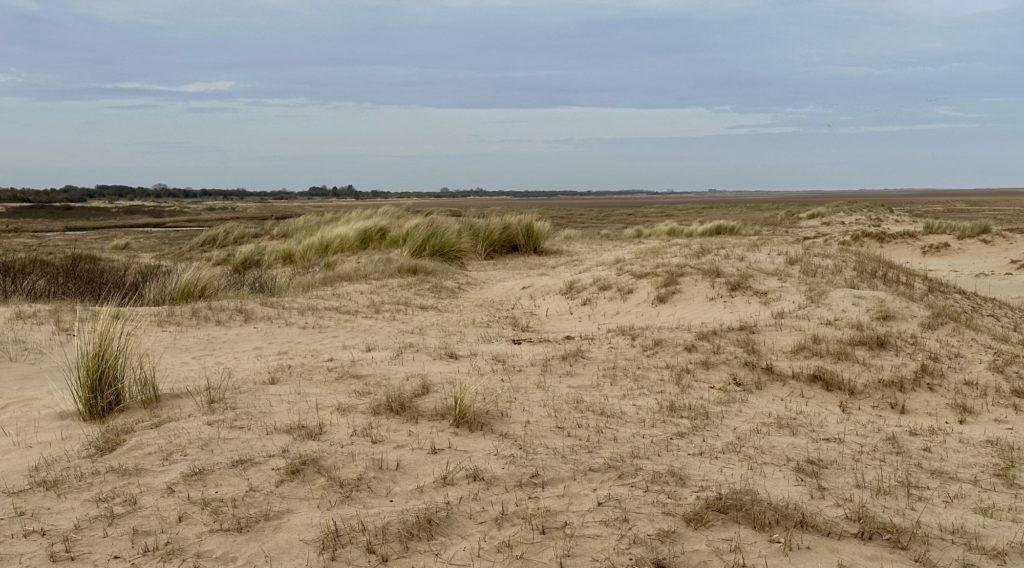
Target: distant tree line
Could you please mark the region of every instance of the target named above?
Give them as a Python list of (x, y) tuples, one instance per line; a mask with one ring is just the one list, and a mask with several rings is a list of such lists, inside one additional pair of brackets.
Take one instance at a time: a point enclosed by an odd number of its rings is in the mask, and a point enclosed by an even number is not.
[(164, 184), (157, 184), (151, 187), (136, 187), (124, 185), (98, 185), (91, 187), (68, 185), (58, 188), (37, 189), (33, 188), (0, 188), (0, 203), (82, 203), (92, 200), (196, 199), (261, 199), (284, 200), (310, 198), (365, 199), (412, 198), (452, 198), (478, 196), (537, 197), (600, 195), (652, 194), (657, 192), (642, 190), (597, 191), (551, 190), (522, 191), (518, 190), (450, 189), (446, 187), (435, 191), (406, 191), (360, 190), (351, 185), (329, 187), (325, 185), (311, 187), (304, 191), (276, 190), (262, 190), (206, 188), (199, 189), (170, 187)]

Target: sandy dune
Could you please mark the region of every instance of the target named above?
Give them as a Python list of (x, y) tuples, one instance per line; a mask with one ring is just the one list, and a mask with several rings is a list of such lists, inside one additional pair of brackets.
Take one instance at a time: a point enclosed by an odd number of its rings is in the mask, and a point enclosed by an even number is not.
[[(182, 307), (136, 308), (146, 319), (143, 342), (158, 358), (166, 395), (155, 409), (131, 408), (102, 426), (82, 424), (63, 402), (60, 357), (70, 344), (74, 307), (17, 304), (0, 307), (0, 449), (0, 565), (25, 566), (74, 561), (77, 565), (268, 566), (322, 565), (469, 566), (674, 566), (924, 567), (1024, 565), (1024, 516), (1021, 505), (1024, 374), (1024, 269), (1024, 237), (1007, 231), (982, 240), (941, 236), (850, 243), (848, 236), (870, 226), (863, 216), (801, 221), (794, 229), (713, 238), (571, 239), (558, 241), (551, 255), (471, 262), (466, 270), (440, 275), (342, 284), (296, 296), (219, 301)], [(482, 414), (481, 427), (455, 427), (438, 413), (457, 391)], [(389, 388), (414, 394), (411, 407), (395, 412), (382, 402)], [(914, 222), (896, 214), (886, 227), (893, 232)], [(951, 247), (923, 255), (922, 245), (948, 241)]]

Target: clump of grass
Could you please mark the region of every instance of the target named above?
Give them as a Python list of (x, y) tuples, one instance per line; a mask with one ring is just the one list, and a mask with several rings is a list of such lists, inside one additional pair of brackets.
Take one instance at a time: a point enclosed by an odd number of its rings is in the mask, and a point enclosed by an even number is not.
[(851, 396), (856, 395), (860, 389), (856, 381), (845, 376), (837, 370), (827, 367), (821, 365), (817, 365), (811, 369), (802, 373), (801, 378), (806, 382), (820, 386), (829, 392), (836, 391), (843, 392)]
[(875, 329), (865, 329), (853, 333), (845, 338), (849, 346), (865, 348), (871, 350), (889, 350), (895, 348), (898, 342), (896, 336), (892, 333), (888, 331)]
[(826, 534), (830, 532), (828, 524), (794, 502), (783, 500), (774, 500), (748, 488), (735, 488), (715, 493), (702, 499), (682, 515), (683, 521), (690, 526), (698, 529), (708, 526), (716, 516), (721, 516), (760, 532), (786, 530), (803, 530)]
[(54, 256), (35, 253), (19, 254), (0, 254), (0, 300), (55, 301), (72, 301), (96, 304), (123, 305), (134, 303), (144, 296), (147, 289), (166, 275), (168, 270), (164, 265), (131, 260), (116, 260), (92, 254), (72, 252)]
[(132, 243), (128, 240), (123, 239), (121, 240), (116, 240), (111, 243), (108, 248), (114, 251), (121, 251), (129, 249)]
[(165, 274), (163, 278), (152, 281), (145, 292), (145, 303), (151, 305), (178, 305), (213, 299), (225, 289), (223, 275), (210, 269), (195, 265), (177, 266)]
[(316, 415), (314, 420), (307, 420), (301, 417), (289, 422), (278, 428), (280, 432), (290, 435), (296, 440), (313, 441), (319, 441), (325, 432), (327, 425), (320, 415), (318, 404), (316, 410)]
[(445, 394), (445, 401), (438, 411), (439, 415), (447, 419), (450, 425), (457, 428), (463, 428), (473, 431), (481, 430), (485, 424), (485, 418), (487, 413), (486, 402), (480, 391), (480, 384), (471, 385), (463, 381), (459, 380), (451, 383), (448, 387)]
[(186, 387), (186, 392), (200, 410), (210, 411), (225, 402), (229, 393), (234, 389), (234, 381), (232, 373), (229, 369), (223, 369), (216, 378), (210, 376), (209, 374), (205, 375), (202, 383), (195, 387)]
[(191, 240), (189, 247), (193, 249), (217, 249), (240, 245), (262, 236), (263, 232), (259, 227), (252, 226), (230, 221), (205, 230)]
[[(740, 234), (741, 230), (741, 225), (735, 221), (721, 220), (716, 220), (709, 222), (691, 226), (692, 232), (692, 236), (699, 237), (707, 237), (725, 235), (733, 235)], [(686, 236), (691, 236), (688, 229)]]
[(862, 501), (857, 503), (855, 507), (846, 511), (845, 515), (847, 519), (856, 523), (857, 527), (855, 535), (859, 540), (870, 541), (877, 538), (886, 542), (894, 548), (901, 550), (907, 550), (916, 543), (928, 541), (928, 536), (919, 519), (910, 524), (904, 524), (889, 516), (881, 516), (868, 509)]
[(96, 432), (86, 435), (86, 453), (91, 456), (96, 457), (107, 455), (113, 452), (125, 443), (130, 435), (136, 430), (137, 422), (122, 420), (118, 421), (109, 421), (101, 425)]
[(937, 220), (927, 220), (922, 227), (922, 233), (926, 235), (939, 234), (946, 234), (953, 235), (960, 239), (972, 238), (980, 235), (992, 233), (994, 229), (993, 222), (986, 220), (980, 220), (968, 222), (960, 222)]
[(254, 243), (220, 258), (234, 269), (241, 266), (299, 265), (306, 266), (328, 263), (336, 256), (367, 251), (400, 250), (407, 258), (435, 260), (459, 266), (472, 256), (485, 259), (512, 254), (537, 254), (542, 253), (551, 233), (550, 224), (531, 215), (513, 215), (484, 219), (462, 219), (440, 215), (423, 215), (396, 208), (380, 208), (354, 211), (340, 215), (303, 216), (284, 221), (269, 232), (274, 242)]
[(437, 217), (429, 217), (410, 222), (405, 228), (401, 237), (401, 243), (402, 252), (407, 256), (413, 258), (426, 258), (457, 265), (462, 265), (468, 254), (468, 247), (467, 242), (459, 228), (458, 224), (451, 220)]
[(371, 413), (376, 415), (385, 414), (414, 418), (418, 416), (419, 411), (416, 405), (416, 400), (425, 396), (431, 391), (431, 384), (425, 376), (421, 376), (417, 383), (407, 386), (390, 383), (384, 386), (378, 394), (371, 400), (370, 407)]
[(805, 212), (802, 216), (806, 219), (816, 219), (825, 217), (830, 215), (834, 212), (831, 208), (827, 207), (816, 207)]
[(160, 395), (155, 365), (152, 359), (139, 352), (136, 338), (139, 326), (138, 320), (119, 311), (105, 308), (92, 321), (83, 324), (80, 319), (76, 327), (74, 357), (66, 357), (63, 371), (73, 406), (81, 419), (88, 421), (102, 419), (118, 411), (130, 403), (137, 402), (147, 405), (158, 403)]
[(551, 234), (551, 225), (530, 215), (511, 215), (501, 217), (467, 222), (467, 231), (474, 245), (477, 255), (484, 259), (513, 254), (541, 254)]
[(737, 235), (742, 233), (742, 225), (738, 222), (727, 220), (716, 220), (707, 222), (695, 222), (688, 226), (671, 221), (662, 222), (650, 227), (639, 226), (627, 228), (623, 232), (623, 236), (630, 239), (653, 237), (685, 238), (708, 237), (727, 235)]
[(272, 269), (264, 267), (256, 267), (243, 270), (233, 270), (228, 274), (224, 283), (227, 288), (255, 295), (272, 296), (282, 292), (288, 288), (289, 281)]
[(927, 243), (921, 246), (920, 248), (922, 255), (926, 256), (930, 254), (937, 254), (948, 250), (952, 248), (952, 246), (947, 240), (935, 243)]
[(312, 452), (290, 452), (286, 450), (282, 455), (284, 463), (280, 469), (278, 483), (280, 485), (288, 481), (292, 481), (305, 475), (308, 471), (320, 469), (324, 467), (323, 459), (320, 454)]
[(73, 252), (57, 256), (0, 254), (0, 301), (23, 300), (40, 302), (49, 301), (69, 301), (109, 306), (152, 305), (176, 305), (214, 299), (232, 291), (266, 294), (274, 293), (284, 285), (277, 274), (266, 268), (245, 266), (230, 271), (197, 265), (172, 265)]

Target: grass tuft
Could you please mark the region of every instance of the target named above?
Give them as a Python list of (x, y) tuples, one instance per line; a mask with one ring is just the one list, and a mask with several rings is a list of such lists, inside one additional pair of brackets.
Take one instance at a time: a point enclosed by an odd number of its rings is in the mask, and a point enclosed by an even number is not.
[(445, 402), (438, 412), (442, 417), (446, 418), (451, 426), (476, 431), (482, 429), (485, 424), (486, 404), (480, 392), (480, 384), (471, 385), (459, 380), (453, 382), (449, 385), (445, 394)]
[(551, 225), (530, 215), (510, 215), (501, 217), (466, 222), (466, 228), (479, 258), (487, 259), (510, 254), (541, 254), (551, 234)]
[(77, 326), (74, 358), (65, 358), (64, 375), (73, 405), (80, 418), (87, 421), (102, 419), (120, 410), (129, 403), (138, 402), (147, 405), (158, 402), (160, 395), (154, 361), (138, 351), (136, 337), (139, 325), (138, 320), (119, 311), (105, 308), (90, 322), (84, 325), (80, 320)]
[(166, 273), (165, 277), (153, 281), (145, 292), (145, 303), (149, 305), (178, 305), (213, 299), (217, 297), (225, 289), (223, 275), (212, 270), (196, 265), (178, 266)]
[(370, 402), (370, 412), (375, 415), (387, 414), (397, 416), (402, 416), (413, 419), (419, 415), (419, 411), (415, 401), (430, 393), (431, 385), (425, 376), (420, 377), (419, 381), (412, 385), (406, 386), (390, 383), (384, 386), (378, 394)]
[(452, 220), (436, 217), (429, 217), (412, 221), (405, 228), (401, 235), (402, 251), (406, 256), (413, 258), (426, 258), (461, 266), (468, 255), (468, 248), (466, 240), (457, 223)]
[(791, 530), (800, 530), (811, 531), (821, 534), (829, 534), (829, 529), (821, 519), (802, 508), (799, 504), (784, 500), (774, 500), (748, 488), (738, 488), (718, 492), (699, 501), (683, 514), (683, 520), (687, 525), (698, 529), (708, 526), (716, 516), (721, 516), (761, 532)]
[(261, 236), (263, 232), (257, 227), (230, 221), (205, 230), (191, 240), (188, 248), (197, 249), (217, 249), (244, 244)]

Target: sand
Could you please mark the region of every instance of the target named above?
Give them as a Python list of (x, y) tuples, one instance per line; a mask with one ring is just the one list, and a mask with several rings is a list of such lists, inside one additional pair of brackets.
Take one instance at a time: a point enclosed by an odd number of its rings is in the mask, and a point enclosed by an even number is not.
[[(227, 300), (182, 307), (133, 308), (145, 318), (141, 341), (158, 359), (165, 397), (152, 409), (130, 408), (103, 426), (81, 423), (64, 401), (61, 359), (73, 340), (73, 306), (0, 305), (0, 529), (0, 565), (209, 566), (736, 566), (859, 567), (1024, 565), (1022, 410), (1024, 406), (1024, 269), (1024, 236), (1011, 232), (962, 241), (949, 236), (849, 241), (859, 231), (878, 228), (866, 216), (840, 214), (783, 230), (701, 239), (566, 239), (545, 256), (476, 261), (449, 275), (342, 284), (296, 296)], [(391, 415), (378, 404), (389, 386), (411, 392), (424, 380), (430, 387), (410, 411)], [(481, 413), (480, 428), (454, 427), (442, 409), (459, 392)], [(882, 227), (893, 234), (917, 222), (894, 212)], [(922, 254), (923, 244), (950, 242), (938, 253)]]

